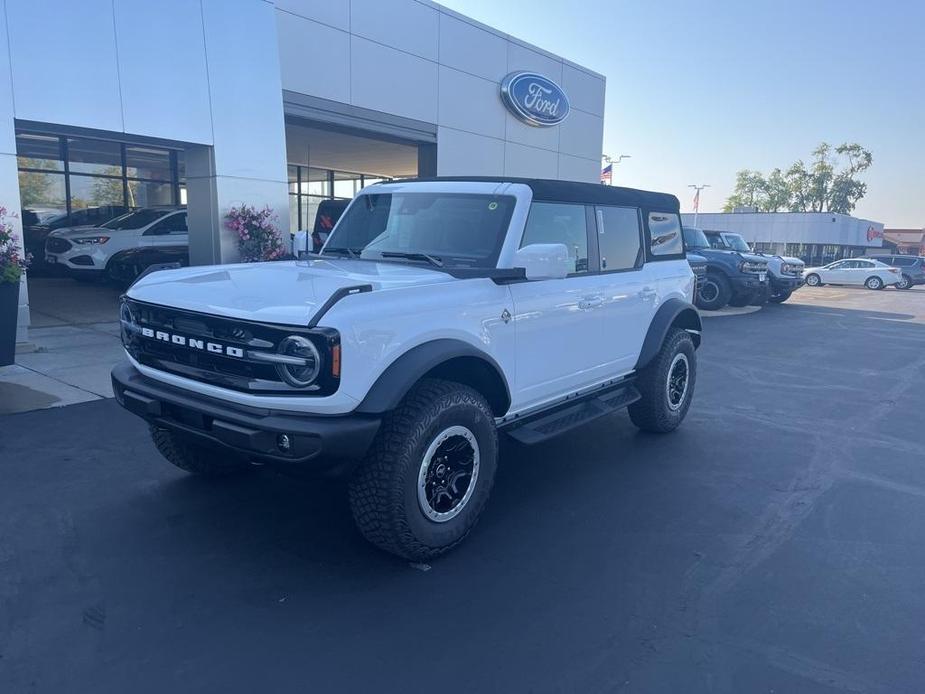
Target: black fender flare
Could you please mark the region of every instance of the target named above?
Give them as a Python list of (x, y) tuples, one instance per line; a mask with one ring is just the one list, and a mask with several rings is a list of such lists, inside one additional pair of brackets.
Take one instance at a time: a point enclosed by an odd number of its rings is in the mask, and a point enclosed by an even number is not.
[(701, 340), (702, 323), (700, 315), (696, 308), (691, 304), (678, 298), (670, 298), (660, 306), (652, 320), (642, 346), (635, 368), (637, 370), (644, 368), (660, 351), (669, 330), (673, 326), (681, 327), (691, 333), (695, 347), (699, 347)]
[[(395, 409), (414, 384), (427, 374), (452, 361), (462, 358), (468, 364), (481, 363), (478, 369), (482, 378), (487, 377), (494, 386), (491, 393), (483, 393), (489, 401), (497, 416), (501, 416), (510, 406), (511, 398), (509, 386), (503, 371), (493, 358), (470, 344), (458, 339), (442, 338), (423, 343), (409, 350), (396, 359), (382, 372), (355, 411), (359, 413), (380, 414)], [(452, 378), (453, 373), (436, 375), (475, 385), (471, 374), (461, 374), (459, 379)]]

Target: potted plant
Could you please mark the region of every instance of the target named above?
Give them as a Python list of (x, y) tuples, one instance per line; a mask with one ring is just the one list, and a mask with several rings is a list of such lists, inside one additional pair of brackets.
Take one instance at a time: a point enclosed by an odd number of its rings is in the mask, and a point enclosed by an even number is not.
[(226, 227), (237, 234), (239, 251), (243, 262), (257, 262), (283, 259), (290, 255), (282, 242), (279, 231), (274, 223), (276, 218), (273, 212), (268, 206), (261, 210), (245, 205), (238, 207), (232, 207), (226, 217)]
[(21, 256), (13, 235), (13, 225), (7, 221), (7, 208), (0, 206), (0, 366), (14, 364), (20, 279), (28, 264), (28, 259)]

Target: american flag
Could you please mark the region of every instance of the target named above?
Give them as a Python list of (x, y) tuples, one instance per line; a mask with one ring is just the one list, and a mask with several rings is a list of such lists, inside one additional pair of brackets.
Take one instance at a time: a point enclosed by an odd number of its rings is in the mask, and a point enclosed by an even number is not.
[(693, 201), (693, 211), (699, 212), (700, 196), (700, 191), (701, 190), (697, 189), (694, 196)]
[(612, 184), (612, 171), (613, 165), (609, 163), (601, 172), (601, 183)]

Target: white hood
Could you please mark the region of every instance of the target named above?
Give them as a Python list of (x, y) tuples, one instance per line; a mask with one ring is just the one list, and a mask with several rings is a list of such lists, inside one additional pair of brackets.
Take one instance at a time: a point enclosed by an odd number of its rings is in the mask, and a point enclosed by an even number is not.
[(435, 284), (455, 280), (443, 272), (398, 263), (342, 259), (258, 263), (194, 267), (154, 272), (135, 283), (126, 294), (135, 300), (210, 314), (270, 323), (306, 325), (317, 310), (338, 288), (369, 284), (376, 291), (415, 285)]
[(89, 225), (82, 225), (84, 226), (66, 227), (51, 231), (48, 235), (52, 237), (58, 237), (69, 238), (86, 236), (90, 233), (104, 233), (111, 230), (103, 229), (99, 226)]

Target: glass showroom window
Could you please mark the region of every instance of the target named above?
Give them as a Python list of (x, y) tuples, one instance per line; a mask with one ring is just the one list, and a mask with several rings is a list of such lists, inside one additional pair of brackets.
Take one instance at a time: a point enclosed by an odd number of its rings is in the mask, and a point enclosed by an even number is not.
[(288, 165), (290, 229), (312, 231), (319, 204), (326, 199), (351, 199), (364, 187), (368, 184), (392, 180), (378, 176), (293, 165)]
[(135, 207), (184, 204), (185, 176), (182, 153), (175, 150), (123, 143), (91, 138), (58, 136), (34, 133), (16, 133), (17, 149), (22, 208), (25, 216), (37, 219), (34, 223), (48, 224), (53, 227), (89, 223), (102, 223)]

